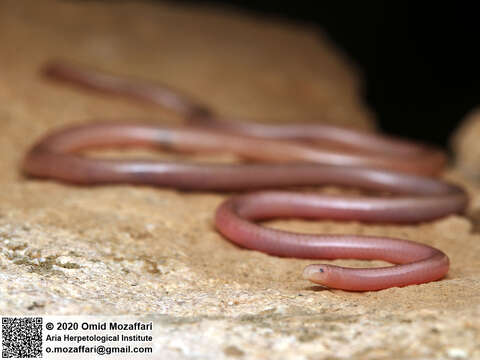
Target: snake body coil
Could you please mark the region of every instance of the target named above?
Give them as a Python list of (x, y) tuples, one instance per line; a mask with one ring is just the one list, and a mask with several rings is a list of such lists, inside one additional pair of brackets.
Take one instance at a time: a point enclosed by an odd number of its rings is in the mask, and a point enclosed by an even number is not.
[[(29, 175), (55, 179), (80, 184), (122, 183), (147, 184), (181, 189), (214, 191), (255, 190), (304, 185), (340, 185), (395, 194), (390, 197), (348, 197), (278, 191), (258, 191), (229, 198), (216, 210), (215, 223), (219, 232), (238, 245), (279, 256), (318, 259), (354, 258), (359, 259), (381, 259), (397, 265), (388, 267), (357, 269), (324, 264), (307, 266), (303, 273), (306, 279), (333, 288), (361, 291), (423, 283), (440, 279), (448, 272), (449, 259), (441, 250), (415, 242), (392, 238), (354, 235), (307, 235), (265, 228), (253, 221), (289, 217), (404, 223), (428, 221), (463, 211), (469, 201), (462, 188), (425, 176), (439, 174), (446, 158), (436, 149), (406, 141), (325, 125), (269, 125), (226, 121), (215, 115), (208, 108), (165, 86), (150, 84), (60, 63), (51, 63), (44, 72), (51, 78), (69, 82), (99, 91), (127, 96), (167, 107), (183, 115), (187, 121), (185, 125), (169, 127), (149, 124), (110, 122), (74, 126), (52, 133), (33, 146), (25, 158), (22, 169)], [(112, 146), (146, 146), (186, 152), (229, 152), (257, 162), (231, 165), (160, 162), (151, 160), (99, 159), (82, 156), (79, 152), (87, 149)]]

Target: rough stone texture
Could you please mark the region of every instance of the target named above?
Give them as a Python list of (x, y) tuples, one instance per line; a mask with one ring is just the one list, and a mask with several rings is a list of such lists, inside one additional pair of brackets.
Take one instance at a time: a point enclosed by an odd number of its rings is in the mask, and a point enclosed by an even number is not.
[(480, 109), (474, 109), (471, 113), (467, 115), (455, 133), (451, 140), (451, 144), (455, 154), (455, 166), (465, 175), (473, 180), (480, 181), (480, 142), (478, 141), (480, 137)]
[[(480, 189), (451, 171), (447, 177), (468, 187), (472, 197), (470, 217), (454, 216), (430, 223), (405, 226), (291, 220), (269, 222), (268, 226), (305, 232), (354, 233), (398, 236), (438, 246), (450, 255), (452, 264), (448, 277), (440, 282), (376, 292), (357, 293), (327, 290), (301, 280), (301, 269), (311, 261), (278, 258), (237, 248), (214, 231), (212, 221), (214, 210), (227, 194), (185, 193), (170, 190), (128, 186), (81, 187), (23, 178), (18, 169), (23, 154), (33, 141), (50, 129), (91, 118), (108, 117), (158, 118), (166, 122), (178, 121), (174, 115), (152, 107), (148, 107), (48, 83), (39, 77), (38, 68), (51, 57), (63, 57), (119, 72), (163, 81), (205, 99), (222, 113), (280, 120), (320, 120), (372, 129), (371, 119), (359, 99), (359, 82), (343, 58), (317, 33), (295, 26), (208, 10), (149, 4), (4, 0), (0, 1), (0, 313), (4, 314), (148, 314), (155, 319), (156, 343), (163, 359), (305, 359), (480, 358), (480, 239), (475, 213), (480, 206)], [(183, 156), (151, 153), (146, 151), (110, 151), (109, 155), (146, 156), (175, 159)], [(341, 260), (332, 263), (356, 266), (378, 266), (385, 263)], [(232, 161), (230, 157), (198, 157), (194, 159)]]

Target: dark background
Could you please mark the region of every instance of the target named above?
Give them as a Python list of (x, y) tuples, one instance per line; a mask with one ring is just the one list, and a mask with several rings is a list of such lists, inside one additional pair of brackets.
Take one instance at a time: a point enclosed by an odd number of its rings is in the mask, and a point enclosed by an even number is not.
[(349, 1), (344, 0), (322, 1), (291, 1), (287, 2), (267, 0), (169, 0), (173, 3), (193, 3), (223, 8), (237, 9), (263, 15), (308, 23), (322, 29), (358, 66), (363, 72), (366, 99), (371, 109), (376, 112), (381, 129), (388, 133), (447, 146), (449, 137), (465, 115), (480, 102), (480, 53), (477, 49), (479, 41), (479, 6), (473, 1), (446, 2), (385, 0)]
[(289, 2), (267, 1), (213, 0), (177, 0), (173, 2), (210, 4), (219, 7), (231, 7), (250, 11), (268, 16), (282, 17), (314, 24), (323, 29), (330, 37), (363, 71), (365, 81), (367, 102), (377, 114), (381, 128), (386, 132), (439, 144), (443, 146), (447, 144), (449, 136), (467, 112), (480, 102), (480, 58), (477, 48), (479, 41), (479, 6), (472, 2), (451, 2), (446, 3), (425, 1), (295, 1)]

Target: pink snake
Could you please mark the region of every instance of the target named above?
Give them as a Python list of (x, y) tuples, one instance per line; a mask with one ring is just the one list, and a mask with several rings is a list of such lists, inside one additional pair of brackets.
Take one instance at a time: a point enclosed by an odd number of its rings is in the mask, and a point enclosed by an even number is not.
[[(449, 259), (442, 251), (426, 245), (406, 240), (383, 237), (352, 235), (309, 235), (271, 229), (257, 224), (256, 220), (293, 217), (319, 219), (352, 220), (381, 223), (413, 223), (433, 220), (450, 214), (464, 212), (469, 198), (461, 188), (430, 177), (439, 173), (446, 161), (443, 153), (433, 148), (405, 141), (328, 125), (313, 124), (270, 125), (226, 120), (212, 112), (209, 108), (166, 86), (129, 79), (55, 61), (44, 68), (47, 77), (107, 93), (112, 93), (163, 106), (181, 114), (186, 120), (185, 125), (167, 126), (129, 122), (96, 123), (73, 126), (50, 134), (35, 144), (25, 157), (23, 168), (25, 174), (80, 184), (126, 183), (155, 185), (180, 189), (217, 191), (248, 190), (296, 186), (339, 185), (390, 193), (395, 196), (338, 196), (281, 191), (260, 191), (234, 196), (222, 203), (216, 211), (215, 222), (218, 231), (231, 241), (243, 247), (278, 256), (317, 259), (380, 259), (397, 265), (377, 268), (349, 268), (326, 264), (308, 265), (304, 271), (304, 278), (327, 287), (355, 291), (368, 291), (429, 282), (443, 278), (449, 270)], [(79, 152), (87, 149), (113, 146), (145, 146), (185, 152), (227, 152), (262, 163), (220, 164), (176, 163), (137, 159), (98, 159), (82, 156)]]

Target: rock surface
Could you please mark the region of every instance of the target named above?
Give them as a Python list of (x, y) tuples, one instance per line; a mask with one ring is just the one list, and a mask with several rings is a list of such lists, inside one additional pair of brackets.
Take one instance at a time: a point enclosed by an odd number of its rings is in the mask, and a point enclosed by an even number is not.
[(478, 141), (480, 137), (480, 109), (474, 109), (463, 119), (460, 127), (456, 131), (451, 140), (451, 144), (455, 154), (455, 165), (459, 171), (469, 178), (476, 181), (480, 180), (480, 142)]
[[(80, 187), (26, 178), (18, 171), (22, 156), (31, 144), (50, 129), (93, 118), (147, 118), (170, 123), (180, 121), (174, 115), (158, 109), (48, 83), (39, 76), (39, 69), (49, 58), (66, 58), (108, 70), (165, 82), (207, 101), (221, 113), (284, 121), (322, 121), (373, 129), (372, 119), (360, 100), (360, 82), (350, 66), (319, 32), (293, 25), (203, 8), (183, 8), (170, 5), (22, 0), (3, 0), (0, 4), (0, 264), (0, 310), (2, 314), (148, 314), (155, 322), (156, 343), (162, 359), (305, 359), (480, 358), (480, 240), (475, 217), (454, 216), (422, 225), (365, 225), (355, 222), (270, 221), (267, 225), (296, 231), (388, 235), (411, 239), (439, 247), (450, 256), (452, 264), (448, 277), (440, 282), (376, 292), (356, 293), (322, 289), (301, 279), (301, 270), (312, 261), (278, 258), (235, 247), (213, 230), (213, 210), (228, 195), (208, 193), (183, 193), (172, 190), (138, 186)], [(471, 215), (480, 207), (480, 190), (451, 171), (447, 177), (466, 186), (472, 196)], [(110, 151), (108, 155), (148, 156), (156, 158), (183, 159), (187, 156), (136, 151)], [(380, 266), (382, 262), (338, 260), (332, 263), (356, 266)], [(228, 156), (193, 157), (197, 160), (232, 161)]]

